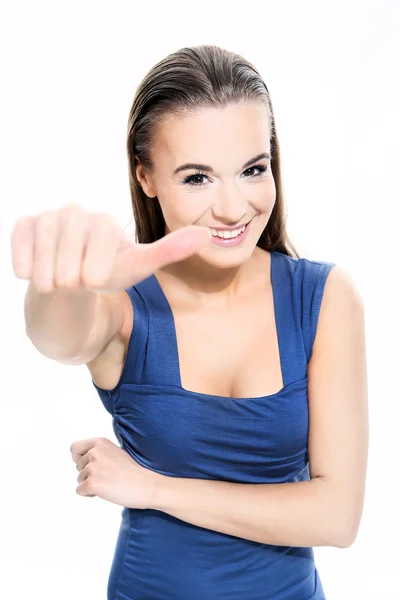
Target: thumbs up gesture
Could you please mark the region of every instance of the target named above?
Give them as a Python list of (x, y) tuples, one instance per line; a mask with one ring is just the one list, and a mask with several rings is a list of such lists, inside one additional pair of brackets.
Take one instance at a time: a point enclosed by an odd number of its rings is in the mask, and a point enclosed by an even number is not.
[(123, 230), (113, 216), (106, 213), (91, 213), (77, 205), (69, 204), (61, 209), (19, 219), (14, 227), (11, 238), (13, 268), (17, 277), (30, 280), (38, 291), (48, 293), (60, 288), (69, 289), (87, 289), (100, 293), (114, 293), (136, 284), (167, 264), (180, 261), (196, 253), (212, 239), (210, 228), (199, 226), (188, 226), (175, 231), (152, 243), (144, 244), (135, 243)]

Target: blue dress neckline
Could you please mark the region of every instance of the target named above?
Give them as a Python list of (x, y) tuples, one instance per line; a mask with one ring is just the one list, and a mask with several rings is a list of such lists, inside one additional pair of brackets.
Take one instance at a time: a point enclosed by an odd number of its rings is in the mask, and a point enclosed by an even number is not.
[(220, 400), (232, 400), (239, 401), (268, 399), (276, 397), (286, 392), (286, 388), (296, 382), (290, 381), (289, 383), (285, 375), (282, 337), (283, 333), (280, 308), (280, 279), (277, 272), (278, 265), (275, 263), (278, 259), (277, 252), (273, 250), (269, 251), (270, 257), (270, 278), (274, 307), (274, 315), (280, 360), (280, 365), (283, 383), (283, 387), (275, 393), (256, 397), (233, 397), (210, 394), (185, 389), (182, 385), (180, 369), (178, 348), (175, 321), (172, 309), (162, 287), (155, 274), (152, 274), (149, 278), (155, 286), (166, 310), (170, 323), (169, 331), (170, 335), (171, 350), (173, 353), (173, 363), (177, 382), (175, 386), (180, 389), (183, 393), (195, 396)]

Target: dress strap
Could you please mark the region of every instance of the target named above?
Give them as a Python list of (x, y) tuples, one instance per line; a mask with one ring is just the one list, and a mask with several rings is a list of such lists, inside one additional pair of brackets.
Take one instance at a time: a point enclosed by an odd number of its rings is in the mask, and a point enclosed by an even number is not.
[(326, 281), (329, 274), (332, 269), (337, 264), (332, 262), (311, 260), (304, 258), (299, 262), (297, 277), (301, 282), (301, 292), (298, 296), (298, 301), (301, 309), (301, 323), (304, 346), (308, 363), (311, 357), (317, 328), (319, 315)]
[(271, 270), (273, 282), (277, 327), (280, 343), (282, 370), (285, 384), (299, 380), (307, 376), (307, 365), (311, 357), (326, 278), (335, 264), (330, 262), (309, 260), (305, 258), (295, 258), (274, 250), (271, 254)]
[[(143, 362), (140, 374), (140, 382), (147, 384), (153, 384), (180, 385), (179, 359), (174, 320), (173, 314), (168, 301), (154, 273), (134, 287), (146, 308), (147, 317), (146, 330), (142, 335), (146, 335), (146, 345), (142, 358)], [(133, 348), (134, 353), (138, 350)], [(135, 320), (134, 327), (137, 325)]]
[(295, 266), (286, 255), (277, 251), (271, 251), (271, 282), (273, 293), (276, 326), (280, 355), (283, 382), (284, 386), (302, 379), (306, 376), (306, 358), (301, 327), (301, 317), (296, 300), (296, 280), (292, 277)]

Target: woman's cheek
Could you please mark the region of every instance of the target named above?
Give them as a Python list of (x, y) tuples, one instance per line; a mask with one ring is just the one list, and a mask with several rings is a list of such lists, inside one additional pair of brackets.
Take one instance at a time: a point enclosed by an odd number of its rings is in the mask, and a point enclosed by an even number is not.
[(167, 230), (173, 231), (185, 226), (195, 224), (201, 217), (204, 212), (204, 207), (197, 202), (188, 194), (179, 194), (175, 193), (175, 195), (170, 195), (161, 201), (159, 200), (162, 212), (167, 226)]
[(210, 213), (213, 202), (212, 196), (213, 195), (194, 191), (181, 194), (171, 202), (171, 208), (173, 205), (174, 211), (174, 220), (182, 226), (196, 224), (204, 217), (207, 221), (207, 215)]

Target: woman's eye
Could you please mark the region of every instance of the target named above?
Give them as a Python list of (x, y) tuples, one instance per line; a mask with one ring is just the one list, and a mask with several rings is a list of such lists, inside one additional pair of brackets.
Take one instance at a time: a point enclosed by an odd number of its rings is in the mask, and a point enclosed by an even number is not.
[(194, 186), (198, 186), (203, 185), (203, 183), (198, 181), (198, 179), (201, 179), (207, 176), (203, 175), (204, 174), (194, 174), (196, 175), (191, 175), (187, 177), (184, 179), (184, 183), (187, 184)]
[(265, 172), (267, 169), (267, 167), (263, 165), (255, 165), (247, 169), (246, 170), (244, 173), (255, 170), (255, 169), (259, 171), (258, 173), (253, 174), (253, 176), (258, 176)]

